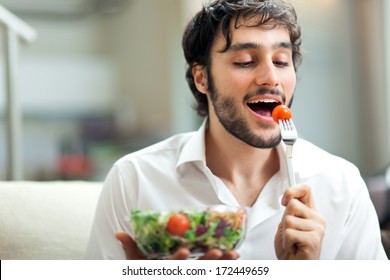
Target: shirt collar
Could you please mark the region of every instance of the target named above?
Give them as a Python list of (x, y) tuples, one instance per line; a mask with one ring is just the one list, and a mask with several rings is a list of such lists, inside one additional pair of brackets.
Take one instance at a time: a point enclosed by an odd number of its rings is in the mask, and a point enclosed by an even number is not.
[(181, 152), (177, 163), (176, 168), (179, 172), (183, 171), (184, 165), (189, 162), (203, 162), (206, 166), (205, 149), (206, 151), (205, 144), (205, 136), (208, 120), (206, 117), (198, 130), (194, 132), (188, 142), (184, 146)]

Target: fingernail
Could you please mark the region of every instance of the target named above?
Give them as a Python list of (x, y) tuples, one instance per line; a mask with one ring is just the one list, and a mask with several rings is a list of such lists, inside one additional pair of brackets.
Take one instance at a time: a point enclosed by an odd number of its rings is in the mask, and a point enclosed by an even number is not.
[(283, 206), (286, 206), (287, 203), (287, 199), (285, 195), (283, 195), (282, 200), (281, 202)]

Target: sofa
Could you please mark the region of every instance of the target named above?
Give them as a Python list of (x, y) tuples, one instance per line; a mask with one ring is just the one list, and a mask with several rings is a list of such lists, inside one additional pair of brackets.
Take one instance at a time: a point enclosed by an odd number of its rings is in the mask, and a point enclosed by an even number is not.
[(37, 182), (20, 181), (12, 182), (0, 182), (0, 260), (21, 260), (76, 260), (83, 259), (88, 240), (99, 195), (103, 184), (99, 182), (71, 181)]

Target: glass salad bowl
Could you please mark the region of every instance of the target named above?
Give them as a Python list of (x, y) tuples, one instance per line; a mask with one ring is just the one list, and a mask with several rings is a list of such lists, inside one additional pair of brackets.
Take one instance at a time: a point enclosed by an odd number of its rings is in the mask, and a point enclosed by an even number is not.
[(215, 205), (202, 210), (158, 211), (147, 211), (133, 210), (130, 216), (130, 220), (133, 232), (133, 236), (138, 247), (147, 257), (155, 259), (166, 258), (173, 254), (179, 248), (188, 248), (191, 253), (191, 257), (197, 257), (212, 249), (218, 249), (225, 251), (238, 249), (245, 237), (247, 226), (247, 213), (245, 208), (222, 205)]

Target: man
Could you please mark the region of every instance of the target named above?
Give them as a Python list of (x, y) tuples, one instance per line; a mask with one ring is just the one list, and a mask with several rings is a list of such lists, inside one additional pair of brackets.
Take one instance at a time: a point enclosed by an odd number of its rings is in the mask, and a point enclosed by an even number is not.
[[(239, 205), (249, 207), (248, 233), (245, 241), (237, 251), (223, 252), (219, 250), (212, 250), (204, 254), (202, 259), (387, 259), (380, 238), (378, 221), (366, 187), (356, 167), (340, 158), (333, 156), (303, 140), (298, 140), (294, 147), (294, 163), (297, 186), (288, 186), (286, 167), (284, 163), (284, 145), (281, 141), (280, 129), (271, 116), (272, 109), (279, 104), (291, 105), (296, 84), (296, 69), (301, 61), (300, 44), (300, 30), (293, 7), (287, 3), (275, 0), (220, 0), (211, 2), (198, 13), (188, 25), (183, 37), (183, 47), (188, 66), (186, 77), (197, 102), (196, 111), (206, 119), (198, 131), (174, 136), (164, 141), (120, 159), (109, 173), (99, 202), (86, 258), (139, 259), (144, 258), (129, 235), (131, 229), (128, 219), (130, 211), (134, 209), (147, 210), (186, 209), (215, 204)], [(190, 253), (187, 249), (182, 248), (172, 255), (172, 259), (187, 259)]]

